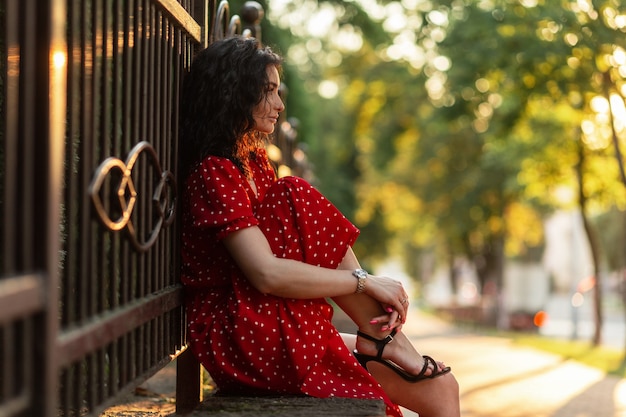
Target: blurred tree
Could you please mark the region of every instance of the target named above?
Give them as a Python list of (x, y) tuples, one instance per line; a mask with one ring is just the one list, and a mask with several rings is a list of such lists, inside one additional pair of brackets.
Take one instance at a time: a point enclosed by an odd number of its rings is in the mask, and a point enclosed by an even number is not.
[[(580, 187), (579, 201), (594, 258), (596, 277), (599, 277), (600, 250), (587, 217), (588, 201), (595, 195), (586, 192), (589, 184), (583, 162), (594, 155), (583, 148), (573, 147), (567, 143), (575, 143), (578, 138), (573, 127), (579, 126), (591, 112), (591, 99), (603, 94), (603, 79), (621, 79), (621, 76), (604, 77), (616, 49), (623, 49), (624, 11), (619, 11), (614, 1), (597, 2), (492, 1), (463, 3), (458, 2), (437, 2), (437, 8), (449, 18), (445, 23), (446, 37), (439, 43), (438, 51), (452, 62), (449, 70), (437, 72), (439, 79), (445, 79), (446, 93), (438, 101), (441, 106), (440, 112), (451, 123), (462, 126), (464, 142), (474, 144), (478, 158), (473, 165), (484, 170), (482, 178), (472, 190), (477, 198), (472, 198), (491, 218), (504, 218), (506, 208), (514, 201), (522, 199), (533, 184), (518, 183), (524, 161), (529, 161), (543, 153), (541, 141), (546, 144), (560, 139), (564, 145), (561, 157), (552, 161), (540, 158), (551, 165), (550, 171), (559, 171), (564, 166), (571, 166), (572, 155), (580, 155), (576, 164)], [(533, 135), (540, 139), (538, 152), (520, 153), (514, 151), (528, 142), (520, 142), (514, 133), (517, 126), (529, 117), (529, 106), (532, 102), (543, 102), (554, 116), (553, 106), (569, 104), (572, 120), (561, 125), (561, 133), (554, 137), (545, 136), (544, 132), (534, 131)], [(506, 231), (499, 222), (486, 222), (491, 227), (484, 228), (485, 223), (474, 223), (489, 238), (469, 241), (474, 253), (493, 253), (493, 243), (501, 244)], [(592, 342), (597, 345), (602, 324), (601, 281), (596, 280), (595, 299), (596, 330)], [(484, 276), (483, 280), (496, 279), (500, 263), (496, 260), (502, 251), (496, 251), (496, 257), (482, 256), (496, 265), (486, 271), (496, 271), (493, 277)], [(494, 149), (506, 149), (506, 153), (493, 153)], [(484, 178), (497, 178), (497, 181), (485, 181)], [(564, 156), (570, 165), (563, 165)], [(619, 70), (620, 65), (615, 65), (614, 70)]]

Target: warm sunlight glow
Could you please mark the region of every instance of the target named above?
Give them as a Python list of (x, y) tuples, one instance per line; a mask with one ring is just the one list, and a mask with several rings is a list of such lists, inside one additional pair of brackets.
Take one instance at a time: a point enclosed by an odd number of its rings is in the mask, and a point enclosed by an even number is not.
[(447, 15), (438, 10), (434, 10), (427, 14), (427, 19), (434, 24), (439, 26), (443, 26), (447, 24), (448, 23), (447, 19)]
[(333, 25), (336, 20), (336, 16), (335, 12), (333, 8), (327, 5), (321, 5), (319, 11), (311, 16), (309, 16), (307, 28), (309, 34), (315, 37), (323, 37), (328, 34)]
[(572, 188), (562, 185), (555, 187), (553, 194), (555, 199), (559, 204), (563, 206), (567, 206), (571, 204), (575, 201), (577, 197), (576, 192)]
[(280, 165), (278, 168), (277, 173), (278, 177), (282, 178), (288, 176), (292, 175), (292, 173), (291, 168), (285, 165)]
[(363, 44), (363, 40), (361, 34), (357, 31), (355, 27), (351, 25), (343, 25), (337, 33), (331, 39), (332, 43), (336, 45), (340, 50), (347, 52), (352, 52), (357, 51), (361, 48)]
[(615, 63), (619, 66), (625, 65), (626, 63), (626, 52), (624, 49), (617, 47), (613, 53), (612, 57)]
[(609, 104), (607, 100), (603, 97), (599, 96), (596, 96), (591, 99), (590, 106), (592, 110), (596, 113), (608, 113), (609, 109)]
[(444, 89), (445, 81), (445, 76), (441, 73), (437, 73), (432, 76), (426, 81), (425, 86), (431, 99), (436, 100), (441, 98), (445, 92), (445, 87)]
[(577, 288), (578, 292), (583, 293), (587, 292), (591, 290), (595, 287), (596, 283), (596, 281), (595, 277), (591, 276), (588, 277), (583, 279), (578, 283), (578, 284)]
[(383, 23), (383, 29), (388, 32), (393, 33), (397, 33), (404, 29), (407, 25), (407, 17), (401, 4), (394, 2), (386, 5), (385, 9), (387, 17)]
[(581, 123), (581, 129), (584, 135), (582, 140), (592, 149), (603, 149), (610, 145), (613, 135), (613, 128), (617, 135), (622, 136), (626, 131), (626, 107), (624, 104), (624, 100), (619, 94), (614, 94), (610, 96), (610, 101), (601, 96), (597, 96), (591, 99), (590, 106), (593, 113)]
[(267, 146), (267, 152), (269, 159), (276, 162), (280, 161), (282, 158), (282, 153), (280, 149), (275, 145), (271, 144)]
[(584, 295), (579, 292), (575, 292), (572, 297), (571, 299), (571, 303), (573, 307), (581, 307), (584, 303)]
[(333, 67), (337, 67), (342, 64), (343, 58), (343, 57), (341, 53), (337, 51), (331, 51), (327, 53), (325, 61), (328, 66), (332, 68)]
[(297, 149), (293, 152), (293, 156), (295, 160), (299, 162), (303, 162), (306, 160), (306, 156), (305, 152), (301, 149)]
[(568, 45), (573, 46), (574, 46), (578, 43), (578, 39), (579, 40), (577, 35), (572, 33), (569, 33), (564, 36), (564, 39)]
[(622, 379), (616, 386), (614, 390), (614, 394), (613, 396), (615, 404), (615, 409), (616, 415), (622, 415), (626, 414), (626, 381)]
[(439, 71), (447, 71), (451, 66), (451, 62), (448, 57), (443, 56), (439, 56), (432, 60), (432, 62), (434, 67)]
[(479, 78), (481, 79), (476, 80), (475, 85), (478, 91), (482, 93), (489, 91), (490, 85), (489, 81), (488, 80), (484, 78)]
[(490, 105), (494, 108), (497, 108), (502, 104), (503, 100), (502, 96), (499, 94), (490, 94), (488, 98), (488, 101)]
[(619, 15), (615, 17), (615, 23), (617, 27), (621, 29), (625, 27), (626, 27), (626, 15)]
[(584, 12), (589, 13), (592, 9), (593, 8), (589, 0), (578, 0), (577, 3), (579, 10)]
[(473, 300), (477, 297), (478, 293), (478, 290), (475, 284), (471, 282), (464, 282), (460, 290), (460, 293), (463, 299), (468, 300)]
[(482, 133), (488, 130), (489, 124), (488, 120), (484, 119), (477, 119), (473, 121), (472, 126), (474, 130), (478, 133)]
[(322, 97), (328, 99), (334, 98), (338, 94), (339, 88), (336, 82), (329, 80), (324, 80), (319, 84), (318, 89), (318, 94)]
[(65, 66), (67, 59), (66, 53), (63, 51), (54, 51), (52, 55), (52, 63), (54, 67), (54, 68), (59, 69), (63, 68)]
[(610, 140), (610, 130), (608, 130), (606, 126), (602, 126), (590, 120), (584, 120), (581, 124), (581, 128), (583, 135), (582, 140), (590, 149), (595, 150), (603, 149), (609, 146)]
[(611, 109), (613, 113), (613, 119), (615, 128), (618, 133), (626, 130), (626, 109), (624, 103), (624, 99), (617, 94), (613, 94), (610, 98)]

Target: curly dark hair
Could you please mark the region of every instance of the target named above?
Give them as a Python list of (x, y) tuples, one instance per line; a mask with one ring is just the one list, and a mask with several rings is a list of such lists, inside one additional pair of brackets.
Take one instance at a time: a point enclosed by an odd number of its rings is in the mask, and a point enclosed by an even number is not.
[(249, 173), (246, 161), (267, 136), (254, 130), (253, 110), (265, 97), (269, 81), (267, 73), (267, 65), (274, 65), (280, 72), (282, 67), (282, 59), (268, 47), (261, 47), (259, 41), (253, 38), (244, 38), (238, 36), (217, 41), (197, 54), (183, 83), (180, 110), (179, 141), (181, 167), (185, 176), (208, 155), (212, 155), (229, 158), (248, 177)]

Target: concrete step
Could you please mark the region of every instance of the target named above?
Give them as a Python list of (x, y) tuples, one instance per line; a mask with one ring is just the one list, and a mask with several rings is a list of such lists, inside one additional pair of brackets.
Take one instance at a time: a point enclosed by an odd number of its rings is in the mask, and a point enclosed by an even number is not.
[(192, 412), (187, 416), (198, 416), (217, 415), (225, 417), (263, 417), (267, 416), (278, 417), (385, 417), (385, 406), (383, 400), (369, 400), (342, 398), (335, 397), (322, 399), (318, 398), (289, 396), (281, 397), (244, 397), (212, 396), (205, 400)]

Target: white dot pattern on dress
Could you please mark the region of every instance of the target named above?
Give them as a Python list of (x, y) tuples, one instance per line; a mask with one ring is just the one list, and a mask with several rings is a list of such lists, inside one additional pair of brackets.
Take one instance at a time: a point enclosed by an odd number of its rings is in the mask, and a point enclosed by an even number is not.
[(358, 235), (358, 230), (324, 197), (304, 180), (296, 177), (276, 178), (263, 150), (259, 150), (250, 165), (257, 190), (256, 195), (247, 180), (229, 160), (210, 156), (191, 174), (186, 184), (183, 206), (182, 245), (182, 281), (185, 287), (189, 337), (192, 350), (222, 390), (243, 394), (270, 393), (303, 394), (319, 397), (385, 398), (389, 415), (401, 415), (399, 409), (390, 402), (374, 379), (358, 364), (331, 323), (332, 307), (323, 299), (302, 300), (288, 299), (262, 294), (252, 287), (235, 264), (222, 243), (222, 239), (230, 233), (247, 227), (258, 226), (265, 234), (276, 256), (303, 261), (313, 265), (335, 269)]

